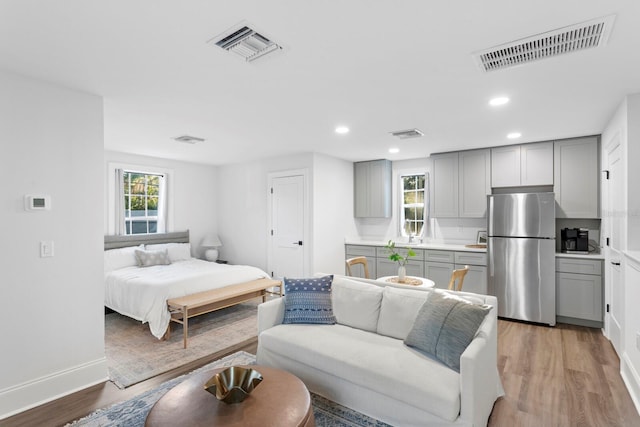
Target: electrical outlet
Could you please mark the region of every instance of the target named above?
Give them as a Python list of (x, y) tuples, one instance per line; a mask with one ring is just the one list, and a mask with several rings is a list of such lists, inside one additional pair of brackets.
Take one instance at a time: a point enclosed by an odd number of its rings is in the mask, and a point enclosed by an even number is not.
[(54, 242), (52, 241), (41, 241), (40, 244), (40, 257), (53, 257), (54, 255)]

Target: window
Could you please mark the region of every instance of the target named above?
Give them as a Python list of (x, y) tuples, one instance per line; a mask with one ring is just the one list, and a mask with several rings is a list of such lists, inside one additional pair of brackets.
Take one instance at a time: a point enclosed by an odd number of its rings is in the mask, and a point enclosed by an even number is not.
[(402, 236), (418, 236), (422, 235), (425, 223), (426, 210), (425, 197), (425, 188), (426, 174), (413, 174), (411, 175), (400, 175), (402, 195), (401, 206), (400, 231)]
[(148, 234), (164, 232), (164, 227), (161, 225), (162, 221), (162, 216), (160, 207), (162, 202), (161, 198), (164, 175), (130, 171), (125, 170), (123, 173), (123, 192), (124, 202), (123, 206), (124, 210), (124, 234), (128, 235), (133, 234)]

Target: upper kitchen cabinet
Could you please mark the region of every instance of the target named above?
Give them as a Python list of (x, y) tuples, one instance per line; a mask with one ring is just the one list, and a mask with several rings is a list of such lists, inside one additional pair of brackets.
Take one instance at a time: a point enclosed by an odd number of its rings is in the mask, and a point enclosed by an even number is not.
[(491, 148), (491, 187), (499, 187), (537, 186), (554, 185), (554, 147), (553, 142), (544, 142), (521, 145)]
[(431, 155), (432, 168), (431, 171), (431, 198), (430, 202), (431, 208), (431, 215), (434, 217), (446, 218), (451, 217), (458, 217), (458, 152), (453, 153)]
[(386, 218), (391, 217), (391, 200), (392, 168), (391, 161), (384, 159), (371, 161), (359, 162), (354, 163), (354, 216), (358, 218)]
[(555, 141), (554, 148), (555, 163), (554, 168), (554, 191), (557, 204), (556, 209), (556, 217), (561, 218), (599, 218), (599, 197), (598, 136)]
[(438, 218), (482, 218), (486, 216), (486, 195), (491, 193), (490, 180), (490, 150), (486, 149), (432, 155), (431, 197), (431, 216)]
[(486, 217), (487, 199), (486, 195), (491, 194), (491, 158), (489, 149), (478, 150), (459, 152), (459, 217), (468, 218), (481, 218)]

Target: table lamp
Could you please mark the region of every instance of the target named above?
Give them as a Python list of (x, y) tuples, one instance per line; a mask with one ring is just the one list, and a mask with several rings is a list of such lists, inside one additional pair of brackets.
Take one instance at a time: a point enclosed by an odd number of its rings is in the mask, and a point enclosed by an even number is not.
[(201, 243), (201, 247), (206, 248), (205, 254), (205, 258), (209, 261), (216, 261), (218, 257), (218, 250), (217, 248), (223, 246), (217, 234), (213, 233), (206, 234)]

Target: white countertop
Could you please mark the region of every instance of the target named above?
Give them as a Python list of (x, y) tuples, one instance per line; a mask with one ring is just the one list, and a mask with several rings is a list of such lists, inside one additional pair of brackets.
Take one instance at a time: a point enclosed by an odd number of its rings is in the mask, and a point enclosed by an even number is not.
[[(463, 244), (432, 243), (425, 243), (409, 244), (395, 241), (396, 247), (410, 247), (416, 249), (423, 249), (440, 250), (473, 252), (486, 253), (486, 248), (471, 248), (467, 247)], [(603, 260), (605, 256), (601, 253), (597, 253), (593, 252), (588, 254), (570, 254), (558, 252), (555, 257), (570, 258), (597, 259)], [(388, 243), (386, 242), (370, 240), (350, 239), (346, 239), (344, 244), (353, 245), (357, 245), (383, 247)], [(633, 253), (628, 253), (628, 256), (633, 257), (640, 260), (640, 252), (636, 252), (634, 257)]]
[[(411, 244), (395, 241), (395, 247), (409, 247), (415, 249), (428, 249), (437, 250), (460, 251), (475, 252), (486, 253), (486, 248), (471, 248), (467, 247), (463, 244), (430, 243), (421, 243)], [(384, 247), (388, 242), (352, 239), (346, 239), (344, 244), (355, 245), (371, 246)]]
[(605, 254), (592, 252), (588, 254), (579, 254), (567, 253), (557, 252), (555, 257), (564, 258), (572, 258), (593, 259), (598, 259), (603, 260), (605, 259), (604, 255)]

